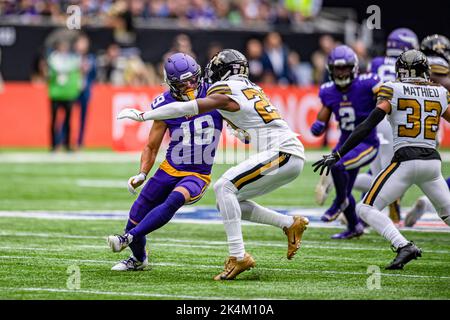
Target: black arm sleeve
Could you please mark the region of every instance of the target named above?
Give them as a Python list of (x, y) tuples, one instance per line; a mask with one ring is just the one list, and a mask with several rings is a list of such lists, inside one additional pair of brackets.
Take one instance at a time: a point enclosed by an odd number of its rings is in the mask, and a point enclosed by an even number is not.
[(359, 144), (370, 132), (373, 129), (385, 118), (386, 112), (380, 108), (376, 107), (370, 114), (366, 120), (357, 126), (349, 137), (338, 151), (340, 157), (342, 157)]

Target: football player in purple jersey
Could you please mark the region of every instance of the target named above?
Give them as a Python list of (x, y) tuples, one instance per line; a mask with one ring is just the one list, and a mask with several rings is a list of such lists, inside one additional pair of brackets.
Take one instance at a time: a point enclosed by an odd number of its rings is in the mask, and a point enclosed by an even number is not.
[[(154, 121), (148, 140), (141, 156), (140, 172), (128, 180), (128, 188), (130, 192), (136, 193), (135, 189), (144, 183), (148, 174), (153, 166), (163, 138), (168, 128), (171, 140), (166, 153), (166, 157), (153, 176), (145, 185), (131, 208), (124, 235), (113, 235), (108, 237), (108, 242), (113, 252), (120, 252), (129, 245), (132, 252), (131, 257), (115, 265), (111, 269), (117, 271), (140, 270), (148, 266), (148, 259), (145, 247), (146, 243), (146, 235), (168, 223), (179, 208), (186, 204), (191, 204), (199, 200), (203, 195), (211, 180), (211, 170), (222, 127), (222, 116), (216, 111), (189, 117), (182, 117), (174, 119)], [(169, 86), (169, 90), (157, 97), (151, 105), (152, 109), (162, 108), (169, 103), (176, 101), (187, 101), (206, 96), (208, 85), (201, 80), (201, 68), (193, 58), (183, 53), (176, 53), (168, 58), (164, 66), (165, 82)]]
[[(388, 36), (386, 44), (386, 55), (373, 58), (368, 67), (368, 72), (377, 74), (383, 83), (396, 80), (395, 67), (396, 60), (401, 53), (407, 50), (414, 49), (418, 49), (419, 44), (417, 35), (411, 30), (407, 28), (399, 28), (392, 31)], [(360, 173), (355, 182), (354, 188), (365, 193), (369, 190), (373, 179), (377, 176), (380, 171), (389, 165), (394, 154), (393, 149), (393, 136), (391, 126), (386, 118), (377, 127), (377, 132), (380, 142), (379, 152), (377, 156), (370, 166), (370, 173)], [(400, 199), (389, 205), (389, 217), (397, 224), (400, 220)]]
[[(376, 93), (381, 83), (378, 76), (374, 74), (368, 74), (358, 75), (358, 60), (354, 51), (346, 45), (342, 45), (335, 48), (330, 54), (327, 67), (332, 81), (326, 83), (321, 86), (319, 93), (323, 106), (311, 128), (312, 133), (317, 136), (322, 134), (332, 114), (339, 123), (341, 134), (337, 145), (334, 150), (338, 149), (346, 140), (357, 125), (365, 119), (375, 107), (376, 101)], [(360, 168), (371, 162), (377, 155), (379, 144), (376, 130), (372, 130), (360, 144), (337, 163), (332, 169), (332, 176), (336, 192), (336, 197), (330, 207), (321, 218), (322, 221), (327, 222), (334, 220), (343, 212), (348, 223), (348, 229), (331, 237), (334, 239), (349, 239), (363, 234), (364, 228), (355, 211), (355, 200), (351, 193), (354, 182)]]

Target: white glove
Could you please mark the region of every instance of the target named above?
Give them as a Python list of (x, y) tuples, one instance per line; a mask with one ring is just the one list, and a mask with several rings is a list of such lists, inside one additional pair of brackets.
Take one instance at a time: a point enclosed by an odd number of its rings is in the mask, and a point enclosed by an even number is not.
[(244, 130), (238, 128), (236, 129), (232, 128), (231, 126), (227, 124), (228, 128), (228, 129), (232, 135), (239, 139), (239, 140), (245, 144), (249, 144), (250, 142), (250, 135)]
[(122, 119), (126, 118), (137, 121), (141, 122), (145, 120), (143, 116), (144, 112), (136, 109), (126, 108), (124, 109), (122, 109), (117, 116), (117, 119)]
[(146, 179), (146, 174), (142, 172), (137, 175), (131, 177), (128, 181), (128, 191), (132, 194), (136, 195), (137, 193), (136, 188), (137, 188), (142, 185), (142, 184)]

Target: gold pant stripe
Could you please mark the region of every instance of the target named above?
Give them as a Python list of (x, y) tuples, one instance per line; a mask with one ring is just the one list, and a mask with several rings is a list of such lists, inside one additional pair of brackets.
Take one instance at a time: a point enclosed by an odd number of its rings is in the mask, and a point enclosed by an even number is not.
[(364, 204), (372, 205), (373, 204), (374, 196), (378, 193), (380, 188), (384, 183), (387, 178), (398, 166), (398, 162), (393, 162), (380, 174), (368, 192), (367, 195), (364, 200)]
[(194, 172), (184, 171), (180, 171), (174, 168), (169, 164), (167, 160), (164, 160), (161, 164), (159, 168), (166, 172), (168, 174), (172, 176), (177, 177), (195, 176), (204, 181), (208, 184), (210, 184), (211, 180), (211, 175), (202, 174)]
[(372, 151), (373, 151), (374, 147), (373, 146), (369, 147), (369, 148), (362, 152), (356, 157), (345, 162), (344, 161), (344, 166), (346, 166), (354, 163), (358, 161), (363, 157), (368, 154)]
[(243, 184), (247, 181), (248, 181), (256, 177), (272, 167), (279, 164), (281, 162), (287, 157), (285, 156), (287, 155), (283, 154), (276, 159), (270, 162), (256, 170), (241, 178), (233, 184), (238, 188)]

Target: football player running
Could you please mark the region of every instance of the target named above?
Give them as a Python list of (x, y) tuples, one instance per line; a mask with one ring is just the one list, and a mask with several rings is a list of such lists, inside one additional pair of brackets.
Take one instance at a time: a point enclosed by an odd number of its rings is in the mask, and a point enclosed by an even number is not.
[[(450, 58), (450, 43), (449, 39), (442, 35), (435, 34), (426, 37), (422, 40), (420, 48), (422, 52), (426, 55), (431, 69), (430, 77), (431, 81), (438, 83), (445, 87), (448, 90), (450, 90), (450, 70), (449, 66)], [(414, 226), (417, 221), (422, 217), (425, 212), (431, 212), (435, 213), (436, 211), (431, 202), (426, 196), (423, 196), (418, 199), (413, 207), (406, 215), (405, 220), (405, 226), (410, 227)], [(445, 180), (450, 189), (450, 176)]]
[(436, 147), (436, 137), (441, 116), (450, 123), (450, 94), (444, 87), (429, 81), (429, 67), (426, 56), (418, 50), (408, 50), (400, 55), (396, 63), (396, 73), (398, 81), (385, 83), (381, 88), (378, 97), (377, 107), (372, 111), (368, 118), (355, 129), (343, 146), (314, 164), (314, 171), (327, 169), (327, 173), (339, 160), (360, 143), (368, 133), (376, 127), (384, 118), (387, 114), (392, 127), (394, 139), (394, 156), (390, 165), (378, 174), (362, 202), (358, 204), (357, 210), (360, 217), (390, 242), (397, 252), (397, 256), (385, 269), (402, 269), (406, 263), (421, 256), (422, 251), (413, 243), (408, 241), (399, 231), (388, 217), (384, 216), (381, 212), (388, 204), (402, 196), (411, 185), (416, 184), (432, 201), (440, 217), (446, 224), (450, 226), (450, 192), (441, 172), (441, 159)]
[[(387, 38), (386, 47), (386, 56), (382, 57), (375, 57), (368, 66), (368, 71), (377, 74), (383, 83), (389, 81), (395, 81), (395, 64), (398, 57), (401, 53), (407, 50), (420, 48), (417, 35), (411, 30), (407, 28), (399, 28), (392, 31)], [(392, 129), (386, 118), (377, 126), (377, 132), (380, 142), (379, 153), (370, 165), (370, 173), (359, 173), (355, 182), (354, 188), (365, 193), (369, 190), (373, 178), (383, 169), (388, 166), (394, 154), (393, 147), (393, 140)], [(400, 201), (396, 199), (389, 207), (389, 215), (392, 220), (397, 223), (400, 221)]]
[[(375, 107), (376, 101), (376, 93), (380, 85), (380, 81), (377, 75), (371, 74), (358, 75), (358, 60), (354, 51), (346, 45), (342, 45), (335, 48), (330, 54), (327, 67), (332, 81), (326, 83), (321, 86), (319, 95), (323, 105), (310, 131), (317, 136), (321, 135), (324, 131), (333, 113), (338, 122), (341, 133), (338, 143), (334, 150), (338, 150), (347, 139), (357, 125), (361, 123)], [(349, 239), (362, 235), (364, 231), (364, 226), (356, 215), (355, 208), (356, 203), (351, 191), (360, 168), (368, 164), (376, 157), (379, 145), (379, 141), (376, 134), (375, 128), (366, 135), (364, 140), (353, 150), (341, 158), (331, 170), (333, 181), (336, 191), (336, 197), (331, 206), (320, 219), (325, 222), (333, 221), (343, 212), (348, 224), (348, 229), (331, 237), (334, 239)]]
[(258, 153), (226, 171), (214, 186), (218, 208), (223, 218), (229, 249), (229, 256), (226, 260), (224, 270), (213, 278), (215, 280), (231, 280), (241, 273), (255, 266), (255, 259), (245, 250), (241, 228), (241, 219), (282, 228), (288, 239), (287, 259), (291, 259), (299, 248), (303, 233), (309, 221), (301, 216), (287, 216), (261, 206), (249, 199), (268, 193), (294, 180), (301, 173), (304, 163), (304, 149), (296, 134), (292, 131), (265, 95), (261, 88), (248, 80), (249, 71), (247, 58), (237, 50), (225, 49), (214, 56), (208, 64), (205, 71), (206, 77), (212, 84), (207, 93), (207, 97), (187, 102), (176, 102), (161, 108), (143, 113), (135, 110), (122, 111), (117, 118), (128, 118), (140, 121), (166, 119), (186, 115), (195, 115), (217, 109), (227, 122), (246, 136), (249, 141), (256, 149)]
[[(120, 252), (129, 245), (132, 252), (130, 258), (115, 265), (111, 269), (117, 271), (140, 270), (148, 266), (148, 259), (145, 247), (146, 243), (146, 235), (168, 223), (179, 208), (186, 204), (194, 203), (202, 197), (211, 180), (210, 174), (217, 145), (219, 141), (223, 120), (221, 115), (216, 111), (190, 117), (181, 116), (170, 120), (159, 120), (154, 122), (149, 135), (147, 144), (141, 154), (140, 173), (130, 178), (128, 182), (129, 192), (136, 193), (136, 189), (143, 184), (154, 163), (163, 138), (168, 128), (171, 140), (165, 158), (153, 176), (146, 184), (131, 208), (124, 235), (113, 235), (108, 237), (108, 242), (113, 252)], [(151, 106), (153, 110), (163, 109), (170, 103), (176, 101), (187, 101), (206, 96), (208, 86), (201, 81), (201, 68), (193, 58), (183, 53), (176, 53), (168, 58), (164, 65), (165, 82), (170, 89), (156, 98)]]

